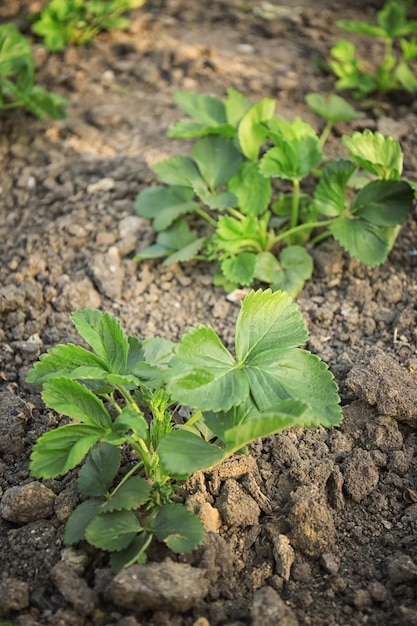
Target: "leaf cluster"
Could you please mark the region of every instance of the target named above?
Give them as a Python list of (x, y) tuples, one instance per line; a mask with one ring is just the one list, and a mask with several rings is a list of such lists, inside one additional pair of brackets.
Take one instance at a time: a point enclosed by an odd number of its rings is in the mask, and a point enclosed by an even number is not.
[[(100, 549), (110, 552), (112, 565), (115, 570), (136, 562), (145, 562), (147, 549), (154, 537), (178, 553), (191, 551), (203, 540), (204, 530), (198, 517), (175, 500), (176, 482), (217, 464), (255, 440), (291, 427), (328, 427), (339, 424), (342, 418), (336, 383), (326, 365), (318, 357), (299, 347), (309, 336), (297, 306), (286, 293), (259, 290), (248, 295), (242, 303), (236, 324), (234, 356), (210, 326), (201, 325), (191, 328), (177, 344), (157, 336), (140, 342), (137, 337), (125, 335), (117, 319), (94, 309), (77, 310), (71, 319), (90, 349), (74, 344), (58, 345), (42, 355), (26, 377), (28, 382), (43, 386), (42, 397), (47, 406), (71, 419), (70, 423), (43, 434), (35, 444), (31, 457), (32, 476), (48, 479), (63, 475), (80, 465), (77, 485), (84, 498), (68, 519), (64, 539), (67, 545), (85, 540)], [(189, 418), (178, 424), (178, 405), (185, 407)], [(129, 464), (123, 461), (123, 451), (128, 451)]]
[(65, 111), (68, 101), (58, 94), (49, 92), (35, 84), (35, 71), (31, 45), (28, 39), (22, 35), (15, 25), (11, 23), (0, 25), (0, 109), (6, 110), (18, 107), (24, 107), (37, 117), (42, 118), (49, 116), (55, 119), (65, 119)]
[[(135, 209), (140, 216), (150, 219), (157, 234), (155, 244), (138, 251), (136, 260), (163, 258), (166, 265), (195, 258), (215, 261), (219, 267), (213, 281), (229, 290), (261, 281), (296, 296), (313, 273), (313, 262), (305, 247), (332, 235), (351, 255), (370, 266), (384, 262), (395, 240), (399, 225), (404, 222), (412, 206), (414, 194), (408, 183), (401, 180), (403, 156), (398, 142), (368, 130), (343, 137), (341, 147), (349, 157), (330, 160), (324, 155), (323, 146), (333, 126), (342, 121), (351, 121), (363, 116), (337, 94), (326, 99), (318, 94), (308, 94), (307, 103), (326, 123), (319, 137), (311, 126), (299, 118), (291, 122), (274, 115), (276, 102), (266, 98), (253, 105), (239, 92), (229, 88), (225, 102), (214, 97), (181, 91), (174, 94), (177, 105), (192, 118), (175, 123), (169, 130), (170, 137), (194, 140), (191, 156), (175, 156), (159, 162), (152, 168), (163, 184), (142, 190), (136, 198)], [(196, 215), (205, 220), (210, 233), (191, 229), (189, 218)], [(307, 194), (301, 186), (314, 190)]]
[(331, 51), (332, 59), (329, 64), (330, 68), (337, 77), (336, 88), (340, 90), (352, 90), (354, 97), (361, 99), (375, 92), (384, 93), (400, 89), (413, 93), (417, 91), (416, 63), (417, 59), (417, 37), (409, 37), (417, 32), (417, 21), (408, 20), (406, 3), (395, 0), (389, 0), (377, 14), (376, 23), (350, 20), (338, 20), (337, 25), (345, 31), (376, 38), (383, 41), (384, 47), (381, 63), (375, 68), (370, 67), (366, 61), (359, 58), (356, 47), (352, 42), (344, 39), (338, 40)]
[(69, 45), (83, 45), (88, 43), (100, 32), (104, 30), (125, 29), (129, 27), (131, 21), (122, 15), (127, 11), (142, 6), (146, 0), (51, 0), (42, 10), (38, 18), (32, 26), (33, 33), (42, 37), (45, 45), (50, 51), (62, 51)]

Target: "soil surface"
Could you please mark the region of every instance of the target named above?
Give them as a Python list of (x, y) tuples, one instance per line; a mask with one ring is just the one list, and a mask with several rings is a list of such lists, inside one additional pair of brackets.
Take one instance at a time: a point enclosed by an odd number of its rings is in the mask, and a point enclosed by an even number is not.
[[(341, 18), (374, 20), (379, 3), (291, 0), (287, 2), (151, 0), (133, 14), (130, 31), (102, 34), (90, 46), (52, 55), (35, 41), (38, 83), (71, 99), (67, 121), (43, 123), (20, 110), (0, 115), (0, 258), (1, 262), (0, 313), (0, 618), (17, 626), (57, 625), (184, 626), (296, 626), (417, 625), (417, 451), (416, 258), (412, 253), (417, 241), (416, 214), (411, 215), (385, 265), (371, 269), (347, 257), (335, 243), (327, 242), (315, 249), (315, 275), (297, 299), (311, 336), (306, 347), (329, 363), (340, 389), (345, 419), (340, 427), (328, 430), (293, 429), (252, 445), (250, 456), (237, 456), (215, 470), (198, 474), (181, 489), (180, 497), (201, 514), (209, 532), (203, 545), (191, 555), (177, 557), (156, 547), (147, 565), (112, 574), (106, 555), (85, 545), (70, 550), (61, 543), (65, 522), (78, 500), (75, 471), (60, 480), (37, 482), (29, 475), (29, 456), (37, 436), (59, 424), (59, 416), (45, 409), (38, 389), (24, 382), (26, 374), (41, 353), (60, 342), (79, 341), (69, 318), (74, 309), (90, 305), (117, 315), (127, 333), (176, 339), (193, 323), (209, 323), (231, 345), (239, 306), (211, 284), (213, 266), (199, 263), (164, 268), (156, 263), (133, 264), (134, 250), (151, 242), (153, 232), (132, 210), (136, 193), (156, 180), (148, 166), (171, 154), (186, 154), (189, 143), (166, 139), (168, 126), (182, 117), (171, 97), (178, 88), (222, 97), (231, 86), (255, 102), (263, 97), (276, 98), (277, 114), (292, 120), (297, 114), (320, 129), (320, 122), (305, 105), (304, 96), (311, 91), (332, 92), (334, 80), (320, 72), (312, 59), (327, 57), (330, 48), (341, 35), (334, 21)], [(400, 94), (378, 102), (356, 128), (374, 128), (401, 140), (405, 175), (417, 181), (416, 138), (417, 104)], [(0, 9), (2, 21), (15, 20), (29, 34), (23, 3), (9, 1)], [(379, 59), (379, 43), (356, 40), (368, 60)], [(333, 137), (352, 129), (339, 125)]]

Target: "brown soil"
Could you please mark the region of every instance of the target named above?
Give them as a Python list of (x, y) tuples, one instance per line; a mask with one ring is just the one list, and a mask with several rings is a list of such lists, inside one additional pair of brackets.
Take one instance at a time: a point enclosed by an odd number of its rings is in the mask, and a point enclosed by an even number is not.
[[(299, 115), (319, 128), (320, 123), (305, 105), (304, 96), (311, 91), (332, 92), (334, 83), (311, 63), (314, 57), (324, 57), (341, 34), (334, 22), (340, 18), (374, 19), (377, 4), (354, 2), (337, 6), (329, 0), (274, 3), (226, 1), (149, 0), (143, 9), (134, 12), (131, 30), (100, 35), (91, 46), (50, 56), (39, 44), (35, 45), (39, 84), (71, 98), (68, 121), (42, 123), (20, 110), (0, 115), (1, 258), (0, 315), (0, 488), (3, 495), (0, 522), (0, 618), (19, 626), (54, 625), (186, 626), (417, 625), (416, 590), (417, 569), (416, 346), (416, 263), (413, 254), (417, 232), (415, 214), (407, 221), (386, 264), (372, 270), (345, 256), (334, 242), (317, 247), (315, 275), (297, 299), (310, 333), (308, 348), (327, 361), (340, 387), (345, 419), (340, 429), (292, 430), (253, 445), (249, 457), (239, 457), (186, 483), (181, 496), (204, 512), (209, 532), (203, 546), (190, 555), (179, 558), (157, 549), (144, 570), (131, 569), (115, 579), (105, 555), (84, 545), (70, 550), (61, 544), (65, 521), (78, 500), (75, 471), (61, 480), (46, 481), (43, 488), (29, 475), (29, 455), (38, 435), (56, 425), (59, 417), (44, 408), (38, 389), (25, 383), (25, 375), (40, 354), (58, 343), (78, 340), (69, 315), (78, 307), (98, 307), (118, 316), (127, 332), (144, 337), (157, 334), (176, 340), (192, 323), (211, 323), (227, 343), (232, 339), (239, 306), (211, 285), (213, 267), (198, 263), (165, 268), (153, 263), (137, 266), (130, 261), (137, 246), (151, 240), (151, 230), (133, 214), (135, 194), (155, 180), (148, 165), (170, 154), (184, 154), (189, 144), (166, 139), (168, 126), (182, 117), (171, 100), (174, 90), (183, 89), (224, 97), (227, 87), (235, 87), (254, 102), (265, 96), (277, 99), (277, 114), (290, 119)], [(415, 133), (417, 114), (415, 103), (397, 97), (381, 101), (360, 124), (400, 139), (405, 156), (405, 174), (416, 181)], [(1, 18), (26, 23), (17, 14), (18, 2), (1, 9)], [(380, 47), (358, 40), (369, 60), (375, 59)], [(258, 15), (261, 8), (273, 11), (272, 20)], [(6, 513), (15, 493), (15, 513)], [(334, 136), (350, 129), (339, 126)]]

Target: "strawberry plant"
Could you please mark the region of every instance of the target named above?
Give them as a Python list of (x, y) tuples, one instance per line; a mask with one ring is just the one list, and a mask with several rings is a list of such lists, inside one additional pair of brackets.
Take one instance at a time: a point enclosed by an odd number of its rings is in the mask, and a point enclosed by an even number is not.
[(33, 24), (32, 31), (43, 38), (46, 47), (52, 51), (62, 51), (69, 45), (83, 45), (89, 42), (102, 30), (125, 29), (129, 27), (130, 23), (129, 19), (122, 16), (123, 12), (142, 6), (146, 0), (59, 0), (51, 0), (42, 10), (38, 18)]
[[(177, 344), (157, 336), (140, 342), (136, 336), (126, 336), (117, 320), (106, 313), (90, 309), (73, 312), (72, 320), (91, 350), (75, 344), (58, 345), (44, 354), (27, 375), (28, 382), (43, 386), (42, 399), (48, 407), (70, 418), (70, 422), (42, 435), (34, 446), (31, 458), (32, 476), (48, 479), (62, 476), (80, 464), (78, 486), (83, 499), (68, 519), (64, 537), (65, 544), (74, 544), (83, 540), (110, 553), (112, 566), (116, 570), (136, 562), (145, 562), (147, 549), (154, 538), (180, 554), (191, 551), (203, 540), (204, 530), (198, 516), (174, 500), (177, 484), (197, 471), (215, 466), (231, 455), (243, 450), (251, 442), (290, 427), (328, 427), (339, 424), (342, 417), (336, 383), (326, 365), (315, 355), (299, 347), (307, 340), (308, 334), (297, 306), (286, 293), (257, 290), (243, 300), (236, 324), (235, 354), (230, 353), (212, 327), (200, 325), (190, 329)], [(180, 422), (178, 404), (187, 407), (188, 420)]]
[[(313, 273), (313, 261), (306, 249), (326, 237), (333, 236), (352, 256), (371, 266), (384, 262), (395, 240), (399, 225), (403, 223), (412, 207), (414, 192), (408, 183), (401, 180), (403, 158), (400, 145), (389, 137), (367, 131), (342, 137), (343, 147), (350, 157), (328, 160), (323, 151), (324, 144), (334, 124), (362, 117), (345, 100), (333, 94), (327, 100), (318, 94), (309, 94), (307, 104), (327, 122), (320, 137), (311, 126), (298, 118), (291, 122), (274, 116), (275, 102), (266, 98), (253, 105), (240, 93), (230, 88), (225, 102), (213, 97), (178, 91), (174, 98), (179, 107), (194, 119), (180, 121), (169, 130), (169, 136), (195, 140), (191, 156), (175, 156), (155, 164), (152, 169), (164, 184), (145, 189), (138, 194), (134, 207), (140, 216), (150, 219), (157, 234), (153, 245), (138, 251), (136, 260), (164, 258), (164, 265), (195, 259), (214, 260), (219, 266), (213, 282), (229, 290), (261, 281), (296, 296)], [(187, 216), (198, 215), (207, 226), (204, 230), (191, 229)], [(364, 170), (365, 176), (358, 177), (359, 170)]]
[(18, 107), (24, 107), (37, 117), (42, 118), (49, 116), (56, 119), (65, 119), (65, 111), (68, 101), (60, 95), (49, 92), (35, 84), (35, 71), (31, 45), (28, 39), (23, 36), (13, 23), (0, 25), (0, 109), (6, 110)]
[(359, 58), (354, 44), (344, 39), (338, 40), (331, 51), (332, 59), (329, 64), (330, 68), (337, 77), (336, 88), (340, 90), (353, 90), (353, 94), (356, 98), (360, 99), (374, 92), (388, 92), (393, 90), (402, 89), (412, 93), (417, 91), (417, 77), (415, 71), (415, 63), (417, 59), (417, 38), (409, 38), (413, 33), (417, 33), (417, 21), (408, 21), (407, 16), (407, 9), (405, 3), (389, 0), (377, 15), (377, 24), (373, 23), (350, 20), (338, 20), (337, 25), (344, 30), (353, 33), (370, 36), (383, 41), (384, 48), (380, 65), (376, 68), (371, 68), (367, 62)]

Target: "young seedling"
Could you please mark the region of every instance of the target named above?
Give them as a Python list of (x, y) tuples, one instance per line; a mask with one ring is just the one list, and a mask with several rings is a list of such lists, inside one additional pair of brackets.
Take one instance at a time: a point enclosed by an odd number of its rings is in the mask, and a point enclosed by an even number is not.
[(68, 104), (67, 100), (58, 94), (52, 93), (35, 84), (34, 79), (35, 72), (31, 44), (20, 32), (13, 23), (0, 25), (0, 111), (20, 107), (24, 107), (37, 117), (42, 118), (49, 116), (55, 119), (65, 119), (65, 109)]
[(46, 47), (51, 51), (61, 51), (70, 45), (84, 45), (90, 42), (100, 32), (104, 30), (125, 29), (129, 27), (131, 20), (121, 15), (125, 12), (143, 5), (147, 0), (51, 0), (42, 10), (38, 18), (31, 27), (33, 32), (43, 38)]
[[(333, 58), (330, 62), (330, 68), (337, 77), (336, 88), (340, 90), (353, 90), (353, 94), (356, 98), (361, 99), (370, 94), (376, 92), (385, 93), (394, 90), (403, 89), (412, 93), (417, 91), (417, 78), (413, 64), (417, 59), (417, 38), (407, 39), (411, 35), (417, 32), (417, 21), (408, 21), (406, 5), (400, 1), (389, 0), (377, 15), (377, 24), (373, 23), (350, 20), (339, 20), (336, 25), (348, 32), (369, 36), (382, 40), (384, 44), (384, 50), (380, 65), (373, 70), (366, 61), (359, 59), (354, 44), (344, 39), (338, 40), (330, 52)], [(395, 45), (398, 41), (399, 50), (395, 50)]]
[[(110, 553), (112, 567), (116, 570), (137, 562), (145, 562), (147, 549), (153, 539), (163, 542), (176, 553), (190, 552), (203, 540), (204, 530), (198, 516), (174, 500), (177, 484), (197, 471), (215, 466), (231, 455), (243, 451), (251, 442), (291, 427), (329, 427), (340, 423), (342, 416), (336, 384), (330, 371), (318, 357), (299, 347), (307, 341), (308, 334), (297, 306), (285, 292), (259, 291), (250, 293), (244, 300), (236, 323), (234, 356), (210, 326), (200, 325), (189, 330), (177, 344), (161, 338), (150, 338), (141, 342), (134, 336), (126, 336), (117, 320), (106, 313), (90, 309), (77, 311), (71, 316), (76, 328), (92, 350), (74, 344), (58, 345), (44, 354), (27, 375), (28, 382), (43, 386), (42, 399), (48, 407), (70, 418), (70, 422), (42, 435), (35, 444), (31, 458), (31, 472), (34, 477), (49, 479), (64, 475), (81, 464), (78, 474), (78, 486), (83, 498), (68, 520), (64, 537), (66, 545), (85, 541)], [(180, 423), (177, 404), (187, 407), (188, 419)]]
[[(327, 122), (319, 138), (311, 126), (298, 118), (291, 123), (274, 115), (275, 105), (269, 98), (252, 105), (242, 94), (230, 89), (225, 102), (213, 97), (179, 91), (174, 97), (180, 108), (196, 119), (179, 121), (169, 131), (170, 137), (196, 139), (189, 157), (171, 157), (153, 166), (153, 170), (164, 184), (146, 189), (138, 194), (135, 205), (138, 214), (151, 220), (157, 234), (155, 244), (137, 252), (136, 260), (164, 258), (164, 265), (196, 259), (213, 260), (219, 266), (213, 282), (230, 291), (239, 286), (251, 286), (257, 281), (268, 283), (273, 290), (283, 289), (295, 297), (312, 274), (314, 261), (305, 248), (332, 234), (350, 254), (367, 264), (375, 265), (384, 261), (394, 243), (398, 225), (402, 224), (412, 207), (414, 192), (408, 183), (400, 180), (402, 169), (402, 154), (399, 144), (389, 137), (367, 131), (342, 138), (351, 158), (329, 161), (323, 151), (324, 144), (334, 124), (363, 117), (336, 94), (325, 99), (318, 94), (308, 94), (307, 103)], [(187, 217), (196, 213), (209, 227), (204, 230), (191, 230)], [(359, 170), (365, 170), (368, 178), (356, 176)], [(278, 182), (280, 191), (276, 200), (273, 196)], [(360, 179), (363, 188), (354, 195)], [(304, 192), (302, 185), (311, 190), (309, 194)], [(360, 158), (362, 151), (368, 158)]]

